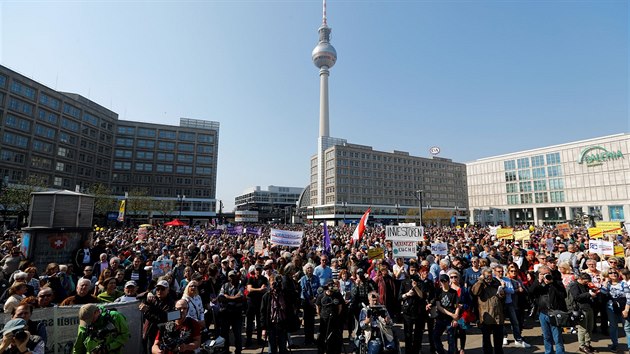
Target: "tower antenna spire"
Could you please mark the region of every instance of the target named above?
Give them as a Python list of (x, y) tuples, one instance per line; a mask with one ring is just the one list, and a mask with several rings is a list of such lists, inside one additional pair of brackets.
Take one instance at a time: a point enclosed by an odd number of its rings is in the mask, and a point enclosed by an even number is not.
[(327, 22), (326, 5), (326, 0), (323, 0), (323, 26), (327, 26)]

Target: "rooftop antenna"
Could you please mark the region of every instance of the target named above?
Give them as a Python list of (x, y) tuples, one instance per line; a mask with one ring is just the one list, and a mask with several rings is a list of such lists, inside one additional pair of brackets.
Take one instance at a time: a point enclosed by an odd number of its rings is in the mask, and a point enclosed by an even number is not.
[(327, 26), (327, 22), (326, 7), (326, 0), (323, 0), (323, 26)]

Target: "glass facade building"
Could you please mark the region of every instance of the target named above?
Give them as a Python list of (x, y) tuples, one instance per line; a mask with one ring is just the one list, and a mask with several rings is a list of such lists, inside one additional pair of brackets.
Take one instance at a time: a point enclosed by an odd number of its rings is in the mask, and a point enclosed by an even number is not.
[(468, 190), (471, 212), (471, 222), (482, 224), (554, 224), (589, 216), (592, 220), (617, 221), (625, 221), (630, 212), (630, 134), (618, 134), (609, 136), (481, 159), (467, 164), (468, 178)]

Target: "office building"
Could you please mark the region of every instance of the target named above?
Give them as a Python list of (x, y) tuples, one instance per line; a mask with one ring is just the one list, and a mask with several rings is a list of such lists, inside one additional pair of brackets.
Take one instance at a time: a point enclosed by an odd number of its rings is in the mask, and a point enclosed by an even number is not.
[(305, 188), (294, 187), (268, 186), (267, 190), (263, 190), (260, 186), (256, 186), (247, 189), (240, 195), (235, 198), (235, 202), (237, 221), (240, 215), (243, 221), (252, 222), (261, 222), (276, 221), (289, 222), (295, 210), (297, 201)]
[(114, 198), (121, 198), (133, 189), (143, 191), (154, 200), (172, 201), (171, 212), (151, 215), (167, 218), (182, 211), (184, 217), (204, 221), (215, 216), (216, 175), (219, 129), (219, 122), (182, 118), (178, 126), (119, 120), (118, 114), (77, 94), (57, 91), (0, 65), (0, 162), (0, 174), (4, 183), (19, 184), (28, 177), (36, 177), (52, 188), (84, 191), (95, 183), (100, 183), (110, 189)]
[(562, 223), (568, 220), (579, 220), (585, 217), (590, 220), (619, 221), (627, 220), (630, 213), (630, 133), (619, 134), (529, 150), (480, 159), (466, 164), (468, 175), (468, 191), (471, 214), (470, 222), (485, 225), (496, 225), (533, 224), (537, 225)]

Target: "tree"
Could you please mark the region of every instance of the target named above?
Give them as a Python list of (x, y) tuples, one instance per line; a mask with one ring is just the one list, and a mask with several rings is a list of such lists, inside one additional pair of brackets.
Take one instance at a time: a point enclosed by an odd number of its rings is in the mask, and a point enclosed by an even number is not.
[(117, 210), (116, 199), (112, 196), (110, 188), (101, 183), (96, 183), (87, 188), (87, 194), (93, 195), (95, 197), (94, 204), (94, 211), (95, 215), (103, 216), (107, 214), (109, 211), (113, 211)]
[(152, 206), (153, 202), (146, 189), (136, 188), (132, 188), (128, 193), (126, 209), (128, 215), (136, 214), (134, 215), (148, 214), (152, 210)]
[(0, 206), (2, 207), (3, 223), (6, 219), (7, 215), (17, 215), (19, 219), (28, 217), (31, 200), (31, 193), (46, 189), (46, 184), (43, 178), (30, 176), (16, 184), (4, 185), (0, 194)]
[(167, 217), (173, 214), (173, 213), (176, 208), (175, 201), (173, 200), (154, 200), (152, 204), (152, 210), (153, 210), (159, 213), (164, 217)]

